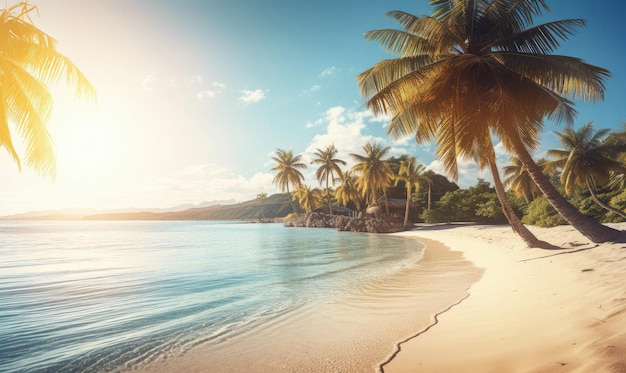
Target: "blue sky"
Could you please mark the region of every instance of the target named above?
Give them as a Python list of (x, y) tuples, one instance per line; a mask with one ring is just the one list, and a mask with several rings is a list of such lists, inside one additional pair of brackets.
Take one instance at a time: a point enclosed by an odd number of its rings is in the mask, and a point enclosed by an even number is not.
[[(241, 201), (255, 198), (258, 193), (275, 193), (270, 157), (276, 148), (293, 149), (308, 161), (315, 150), (334, 142), (343, 158), (349, 161), (348, 153), (359, 153), (364, 142), (373, 139), (392, 147), (392, 155), (411, 154), (438, 173), (442, 169), (433, 156), (433, 145), (417, 145), (409, 139), (394, 144), (385, 137), (385, 118), (374, 118), (364, 106), (356, 84), (356, 75), (380, 60), (389, 57), (377, 44), (363, 40), (364, 31), (397, 26), (384, 16), (387, 11), (399, 9), (418, 15), (431, 13), (427, 0), (336, 1), (242, 0), (178, 1), (147, 0), (92, 2), (73, 0), (32, 0), (40, 12), (32, 16), (34, 23), (59, 41), (59, 49), (72, 59), (94, 84), (98, 94), (97, 103), (76, 101), (64, 85), (54, 86), (55, 111), (49, 125), (57, 150), (57, 180), (42, 179), (26, 168), (20, 173), (8, 155), (0, 153), (0, 171), (4, 177), (0, 194), (0, 215), (63, 207), (124, 208), (167, 207), (185, 203), (230, 199)], [(563, 46), (559, 53), (572, 55), (612, 71), (603, 103), (577, 103), (579, 125), (593, 120), (598, 128), (615, 128), (626, 120), (623, 91), (626, 81), (624, 69), (626, 32), (620, 17), (625, 13), (621, 0), (585, 1), (551, 1), (547, 1), (553, 11), (540, 20), (585, 18), (589, 24)], [(478, 177), (490, 178), (486, 173), (479, 173), (471, 162), (461, 162), (460, 186), (473, 185)], [(546, 149), (557, 147), (552, 130), (558, 128), (547, 122), (539, 155)], [(305, 174), (307, 184), (317, 186), (312, 167)], [(501, 153), (501, 163), (509, 158)]]

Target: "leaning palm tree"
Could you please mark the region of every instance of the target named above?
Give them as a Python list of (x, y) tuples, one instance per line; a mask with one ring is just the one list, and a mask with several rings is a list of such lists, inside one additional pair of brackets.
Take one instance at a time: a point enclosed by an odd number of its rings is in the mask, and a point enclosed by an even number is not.
[(556, 149), (548, 150), (547, 154), (557, 159), (553, 163), (562, 169), (561, 180), (567, 194), (571, 194), (575, 186), (585, 186), (589, 191), (595, 203), (605, 209), (626, 219), (626, 214), (606, 204), (599, 199), (596, 192), (597, 187), (608, 184), (611, 174), (615, 172), (622, 173), (626, 170), (621, 163), (611, 158), (611, 154), (615, 152), (614, 145), (609, 142), (603, 142), (610, 130), (606, 129), (594, 130), (593, 124), (589, 122), (576, 131), (572, 126), (568, 126), (561, 132), (555, 132), (563, 149)]
[[(31, 167), (43, 176), (56, 177), (56, 161), (52, 141), (46, 125), (51, 115), (53, 101), (47, 85), (58, 82), (63, 76), (67, 82), (75, 87), (76, 96), (95, 98), (94, 88), (69, 58), (58, 52), (56, 40), (36, 27), (30, 18), (30, 14), (37, 9), (34, 5), (23, 2), (0, 11), (0, 146), (6, 149), (20, 168), (22, 158), (27, 166)], [(20, 158), (12, 140), (12, 132), (18, 134), (25, 143), (25, 154)]]
[(374, 141), (370, 141), (363, 146), (365, 155), (350, 153), (356, 163), (353, 165), (352, 170), (359, 174), (356, 185), (361, 192), (361, 195), (366, 198), (366, 202), (370, 205), (378, 204), (379, 193), (391, 185), (394, 174), (386, 159), (383, 159), (390, 150), (390, 147), (384, 147)]
[(404, 183), (407, 191), (405, 211), (404, 222), (404, 227), (408, 226), (408, 221), (409, 209), (412, 191), (419, 192), (420, 182), (430, 182), (429, 178), (423, 174), (426, 167), (422, 164), (417, 163), (417, 159), (414, 157), (409, 157), (409, 158), (400, 162), (400, 167), (397, 175), (396, 176), (396, 186), (400, 181)]
[(611, 74), (606, 70), (586, 63), (578, 58), (550, 54), (585, 22), (579, 19), (561, 20), (533, 26), (533, 19), (549, 9), (543, 0), (506, 1), (502, 0), (432, 0), (434, 15), (418, 17), (398, 10), (387, 14), (400, 22), (401, 30), (387, 29), (367, 32), (366, 39), (380, 42), (390, 52), (400, 54), (398, 58), (381, 61), (358, 76), (358, 83), (370, 109), (375, 113), (389, 115), (393, 118), (388, 128), (388, 134), (393, 137), (414, 136), (418, 143), (435, 140), (438, 147), (447, 142), (459, 147), (460, 156), (471, 154), (473, 144), (482, 141), (478, 136), (494, 136), (500, 139), (507, 150), (518, 156), (539, 188), (553, 206), (569, 223), (594, 242), (603, 242), (618, 238), (623, 233), (603, 225), (581, 214), (555, 189), (532, 158), (531, 151), (537, 148), (544, 118), (571, 123), (576, 113), (571, 100), (599, 100), (603, 98), (605, 79)]
[[(308, 168), (306, 164), (302, 162), (302, 156), (300, 155), (294, 156), (292, 150), (276, 149), (275, 154), (271, 159), (277, 164), (271, 170), (277, 172), (272, 182), (279, 187), (282, 192), (286, 192), (289, 196), (291, 194), (289, 187), (291, 185), (297, 187), (303, 183), (304, 177), (299, 170)], [(290, 200), (294, 213), (296, 210), (292, 200)]]
[(332, 143), (323, 150), (318, 148), (315, 153), (315, 157), (311, 162), (311, 164), (315, 164), (319, 166), (316, 172), (316, 176), (320, 184), (321, 185), (324, 180), (326, 185), (329, 214), (332, 215), (332, 203), (330, 189), (331, 182), (333, 185), (335, 181), (335, 174), (339, 177), (343, 174), (340, 166), (345, 166), (346, 162), (336, 157), (338, 151)]
[[(525, 167), (518, 157), (514, 156), (510, 158), (510, 165), (503, 167), (503, 173), (505, 178), (503, 182), (504, 186), (515, 192), (515, 193), (518, 198), (523, 197), (528, 203), (541, 195), (541, 192), (536, 185)], [(542, 159), (537, 161), (537, 165), (547, 164), (548, 160)]]
[(357, 210), (361, 210), (361, 194), (357, 186), (357, 181), (358, 179), (351, 170), (343, 172), (339, 179), (339, 185), (335, 191), (335, 197), (341, 205), (347, 206), (351, 201), (356, 206)]

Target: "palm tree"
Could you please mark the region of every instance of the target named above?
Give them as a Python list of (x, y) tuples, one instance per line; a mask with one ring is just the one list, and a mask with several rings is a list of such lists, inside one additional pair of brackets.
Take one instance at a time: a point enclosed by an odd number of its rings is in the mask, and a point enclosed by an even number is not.
[[(541, 192), (532, 179), (526, 168), (518, 157), (514, 156), (510, 158), (510, 165), (503, 167), (503, 173), (505, 177), (503, 185), (513, 190), (518, 198), (523, 197), (528, 203), (541, 195)], [(540, 165), (548, 161), (542, 159), (537, 162)]]
[(575, 186), (586, 186), (590, 193), (595, 203), (607, 210), (626, 219), (626, 214), (606, 204), (599, 199), (596, 192), (597, 186), (607, 185), (613, 172), (624, 173), (625, 169), (621, 163), (611, 158), (609, 154), (614, 153), (614, 146), (609, 142), (603, 142), (610, 130), (606, 129), (595, 130), (591, 121), (577, 130), (570, 126), (565, 127), (562, 133), (555, 132), (564, 149), (557, 149), (549, 150), (547, 154), (556, 158), (554, 164), (562, 169), (560, 182), (564, 185), (566, 194), (570, 195)]
[[(277, 172), (272, 182), (279, 187), (281, 191), (290, 194), (290, 190), (289, 188), (290, 184), (296, 187), (300, 186), (304, 182), (304, 177), (298, 169), (306, 169), (307, 165), (302, 162), (302, 156), (300, 155), (294, 156), (292, 150), (276, 149), (275, 154), (271, 159), (276, 162), (276, 166), (270, 170)], [(293, 211), (296, 212), (295, 206), (293, 205), (293, 201), (291, 201)]]
[(318, 199), (320, 198), (320, 193), (319, 189), (311, 189), (308, 185), (300, 184), (296, 189), (293, 195), (292, 200), (297, 200), (302, 208), (308, 213), (312, 212), (316, 208)]
[(439, 147), (452, 144), (458, 147), (457, 152), (439, 154), (444, 164), (454, 169), (451, 156), (472, 156), (472, 147), (483, 137), (493, 135), (501, 140), (506, 149), (518, 156), (541, 191), (552, 205), (569, 223), (594, 242), (605, 242), (621, 236), (622, 232), (603, 225), (581, 214), (557, 191), (531, 157), (530, 152), (538, 146), (542, 121), (546, 117), (559, 121), (572, 122), (575, 113), (571, 99), (598, 100), (603, 98), (605, 79), (611, 74), (606, 70), (586, 63), (578, 58), (550, 54), (585, 22), (579, 19), (561, 20), (533, 26), (533, 18), (549, 9), (542, 0), (499, 1), (495, 0), (433, 0), (434, 15), (418, 17), (401, 11), (387, 13), (399, 22), (403, 30), (386, 29), (367, 32), (366, 39), (380, 42), (389, 52), (401, 54), (398, 58), (382, 61), (358, 76), (359, 85), (370, 109), (377, 114), (384, 113), (393, 117), (387, 132), (394, 137), (414, 136), (418, 144), (434, 139)]
[(390, 186), (394, 175), (392, 169), (383, 157), (385, 157), (389, 151), (391, 147), (384, 147), (371, 140), (362, 147), (366, 155), (354, 154), (350, 154), (356, 162), (351, 169), (359, 174), (356, 185), (361, 192), (361, 195), (366, 198), (367, 205), (375, 205), (378, 201), (379, 192)]
[(51, 114), (53, 103), (47, 84), (55, 83), (64, 77), (67, 82), (75, 87), (76, 96), (95, 98), (95, 92), (92, 86), (70, 59), (57, 51), (57, 41), (33, 25), (29, 15), (37, 8), (33, 5), (23, 2), (0, 11), (0, 86), (0, 146), (7, 150), (21, 170), (21, 160), (14, 146), (11, 134), (12, 130), (17, 132), (26, 145), (25, 153), (23, 157), (27, 166), (31, 167), (43, 176), (56, 177), (56, 161), (52, 141), (46, 126)]
[(335, 158), (338, 152), (333, 143), (323, 150), (318, 148), (315, 153), (316, 158), (311, 161), (311, 164), (318, 164), (319, 166), (316, 172), (316, 176), (320, 184), (321, 185), (324, 180), (326, 184), (328, 202), (329, 214), (332, 215), (332, 208), (330, 188), (331, 182), (334, 186), (335, 178), (335, 174), (340, 178), (342, 174), (341, 166), (345, 166), (346, 162), (340, 159)]
[[(611, 157), (622, 163), (625, 169), (626, 167), (626, 121), (621, 125), (621, 130), (612, 132), (605, 140), (606, 143), (611, 145)], [(615, 172), (611, 174), (611, 179), (609, 185), (610, 188), (615, 189), (621, 188), (622, 190), (626, 188), (626, 173), (622, 172)]]
[(335, 197), (339, 203), (347, 207), (350, 202), (353, 202), (358, 210), (362, 209), (361, 208), (361, 194), (357, 186), (357, 181), (358, 179), (351, 170), (342, 173), (339, 180), (340, 184), (335, 191)]
[(262, 219), (265, 219), (264, 212), (263, 204), (264, 202), (267, 198), (267, 193), (261, 193), (257, 194), (257, 200), (258, 200), (261, 207)]
[(409, 157), (409, 158), (400, 162), (400, 166), (396, 180), (396, 184), (401, 181), (405, 183), (407, 192), (404, 222), (404, 227), (408, 226), (408, 219), (410, 202), (413, 188), (417, 193), (419, 190), (420, 182), (430, 182), (429, 178), (423, 174), (425, 166), (417, 163), (417, 159), (414, 157)]

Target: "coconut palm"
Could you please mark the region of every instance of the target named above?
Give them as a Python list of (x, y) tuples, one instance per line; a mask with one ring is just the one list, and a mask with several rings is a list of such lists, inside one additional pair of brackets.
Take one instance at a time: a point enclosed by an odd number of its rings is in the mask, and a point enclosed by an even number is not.
[[(505, 177), (503, 184), (506, 187), (510, 188), (515, 193), (518, 198), (523, 197), (528, 203), (541, 195), (541, 192), (532, 179), (526, 168), (518, 157), (514, 156), (510, 158), (510, 165), (503, 167), (503, 173)], [(540, 159), (536, 163), (541, 166), (551, 164), (546, 159)], [(544, 167), (544, 172), (546, 172), (545, 166)]]
[(611, 158), (611, 154), (615, 153), (613, 144), (609, 142), (603, 142), (610, 130), (602, 129), (595, 131), (591, 121), (582, 126), (578, 131), (571, 126), (566, 126), (562, 132), (555, 132), (563, 149), (556, 149), (548, 150), (547, 154), (558, 159), (553, 163), (562, 169), (561, 174), (561, 182), (565, 188), (565, 192), (569, 195), (576, 186), (585, 186), (589, 191), (595, 203), (607, 210), (625, 218), (626, 214), (606, 204), (599, 199), (596, 192), (596, 187), (608, 184), (612, 172), (624, 173), (625, 169), (621, 163)]
[(336, 158), (338, 152), (333, 143), (323, 150), (318, 148), (314, 154), (316, 158), (311, 161), (311, 164), (320, 165), (316, 171), (316, 176), (320, 184), (325, 181), (327, 192), (327, 196), (329, 212), (332, 216), (332, 208), (330, 186), (334, 184), (336, 174), (339, 178), (342, 174), (341, 166), (345, 166), (346, 162), (340, 159)]
[(408, 224), (409, 209), (412, 191), (419, 192), (420, 182), (430, 182), (429, 178), (422, 173), (425, 171), (425, 166), (416, 162), (418, 160), (414, 157), (409, 157), (408, 159), (400, 161), (400, 167), (397, 175), (396, 176), (396, 186), (400, 181), (405, 183), (407, 193), (405, 210), (404, 223), (405, 228)]
[[(308, 168), (306, 164), (302, 162), (302, 155), (293, 156), (293, 150), (276, 149), (275, 154), (271, 159), (277, 164), (271, 170), (277, 172), (272, 182), (279, 187), (282, 192), (285, 192), (290, 195), (290, 191), (289, 186), (291, 185), (297, 188), (299, 186), (303, 183), (304, 177), (299, 170)], [(291, 201), (292, 208), (294, 212), (296, 211), (295, 207)]]
[[(626, 169), (626, 121), (621, 125), (621, 130), (615, 131), (608, 135), (604, 142), (611, 145), (611, 157), (622, 163), (622, 164)], [(626, 173), (622, 172), (613, 172), (611, 176), (609, 187), (613, 189), (626, 189)]]
[(302, 184), (296, 188), (293, 195), (292, 200), (297, 200), (302, 208), (308, 213), (312, 212), (316, 208), (318, 201), (321, 198), (319, 189), (311, 189), (308, 185)]
[(538, 145), (543, 118), (571, 122), (576, 114), (571, 99), (590, 101), (603, 99), (605, 79), (611, 74), (606, 70), (586, 63), (578, 58), (550, 54), (585, 22), (579, 19), (561, 20), (533, 26), (533, 18), (548, 10), (543, 0), (504, 1), (500, 0), (433, 0), (434, 15), (418, 17), (398, 10), (387, 14), (399, 22), (402, 30), (386, 29), (367, 32), (366, 39), (380, 42), (390, 52), (400, 54), (398, 58), (381, 61), (358, 76), (358, 83), (370, 109), (377, 114), (392, 115), (387, 134), (393, 137), (414, 136), (418, 144), (434, 140), (439, 147), (447, 143), (459, 147), (455, 153), (438, 153), (445, 165), (454, 168), (452, 156), (472, 156), (472, 147), (485, 136), (493, 135), (501, 140), (506, 149), (518, 156), (539, 188), (557, 211), (571, 224), (594, 242), (603, 242), (621, 236), (621, 232), (600, 224), (580, 213), (555, 189), (532, 158), (531, 153)]
[(357, 182), (358, 178), (354, 175), (353, 171), (350, 170), (343, 172), (339, 179), (339, 185), (335, 191), (335, 197), (339, 203), (347, 207), (350, 202), (353, 202), (358, 210), (362, 209), (361, 208), (361, 199), (362, 199), (360, 191), (357, 186)]
[[(70, 59), (57, 51), (57, 41), (42, 31), (33, 24), (30, 15), (37, 8), (33, 5), (23, 2), (0, 11), (0, 106), (0, 146), (7, 150), (21, 170), (21, 157), (27, 166), (31, 167), (41, 175), (55, 178), (56, 162), (52, 141), (46, 126), (52, 111), (53, 101), (47, 85), (58, 82), (63, 76), (67, 82), (75, 87), (76, 96), (95, 98), (95, 90)], [(12, 132), (18, 134), (24, 142), (26, 150), (23, 156), (18, 155), (12, 139)]]
[(354, 154), (350, 154), (356, 162), (351, 169), (359, 174), (356, 185), (361, 192), (361, 195), (366, 198), (367, 205), (375, 205), (378, 201), (379, 193), (384, 192), (384, 189), (390, 186), (394, 175), (392, 169), (383, 157), (385, 157), (389, 151), (391, 147), (384, 147), (374, 141), (370, 141), (362, 147), (366, 155)]

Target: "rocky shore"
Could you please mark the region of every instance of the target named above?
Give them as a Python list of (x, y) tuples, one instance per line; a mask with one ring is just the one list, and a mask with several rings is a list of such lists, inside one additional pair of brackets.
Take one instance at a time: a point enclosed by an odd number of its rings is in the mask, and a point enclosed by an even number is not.
[(402, 222), (390, 220), (371, 217), (356, 217), (356, 218), (340, 215), (331, 215), (319, 213), (306, 213), (284, 221), (285, 227), (303, 227), (326, 228), (334, 228), (341, 231), (363, 232), (372, 233), (393, 233), (405, 230), (403, 226)]

